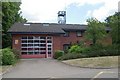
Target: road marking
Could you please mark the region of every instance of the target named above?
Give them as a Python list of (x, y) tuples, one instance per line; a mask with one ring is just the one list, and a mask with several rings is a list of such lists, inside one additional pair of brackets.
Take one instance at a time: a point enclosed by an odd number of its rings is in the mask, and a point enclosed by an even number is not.
[(91, 79), (92, 80), (93, 80), (99, 76), (104, 73), (115, 73), (117, 72), (107, 71), (102, 71), (100, 72)]
[(92, 80), (93, 80), (99, 76), (103, 73), (105, 72), (102, 71), (100, 72), (91, 79)]

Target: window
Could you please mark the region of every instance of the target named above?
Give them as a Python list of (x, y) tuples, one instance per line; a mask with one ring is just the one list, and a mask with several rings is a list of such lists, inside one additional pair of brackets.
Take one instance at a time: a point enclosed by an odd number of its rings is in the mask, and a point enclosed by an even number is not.
[(64, 52), (65, 51), (69, 49), (70, 48), (70, 44), (64, 44), (63, 47)]
[(69, 32), (66, 32), (64, 35), (64, 37), (69, 37)]
[(29, 36), (28, 39), (33, 39), (33, 37)]
[(40, 43), (46, 43), (46, 41), (41, 40)]
[(41, 47), (46, 47), (46, 44), (40, 44)]
[(46, 39), (46, 37), (40, 37), (40, 39)]
[(22, 39), (27, 39), (27, 37), (22, 37)]
[(34, 36), (34, 40), (39, 40), (39, 37), (38, 36)]
[(77, 37), (81, 37), (82, 36), (82, 32), (80, 31), (81, 32), (77, 32)]
[(48, 50), (51, 50), (51, 48), (48, 48)]
[[(28, 43), (33, 43), (33, 40), (28, 40)], [(27, 44), (27, 41), (26, 42)]]
[(51, 45), (48, 45), (48, 47), (51, 47)]
[(23, 47), (27, 47), (27, 44), (22, 44)]
[(34, 43), (39, 43), (39, 40), (34, 40)]
[(51, 54), (51, 52), (48, 52), (48, 54)]
[(47, 43), (52, 43), (52, 41), (47, 41)]
[(109, 31), (106, 31), (106, 33), (109, 33)]
[(27, 40), (22, 40), (22, 43), (27, 43)]
[(27, 52), (23, 52), (20, 54), (24, 55), (25, 54), (26, 56)]
[(51, 39), (51, 37), (47, 37), (47, 39)]

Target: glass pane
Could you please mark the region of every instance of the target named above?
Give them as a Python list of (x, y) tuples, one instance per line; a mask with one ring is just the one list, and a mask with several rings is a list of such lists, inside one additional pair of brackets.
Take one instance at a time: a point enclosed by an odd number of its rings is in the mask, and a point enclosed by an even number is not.
[(51, 48), (48, 48), (48, 50), (51, 50)]
[(33, 37), (31, 36), (29, 36), (28, 39), (33, 39)]
[(52, 43), (52, 41), (47, 41), (47, 43)]
[(22, 47), (27, 47), (27, 44), (22, 44)]
[(27, 52), (23, 52), (20, 54), (25, 55), (27, 54)]
[(33, 52), (28, 52), (28, 54), (33, 54)]
[(33, 44), (28, 44), (28, 46), (33, 46)]
[(28, 40), (28, 43), (33, 43), (33, 40)]
[(27, 48), (22, 48), (22, 50), (27, 50)]
[(40, 50), (46, 50), (46, 48), (40, 48)]
[(45, 47), (47, 45), (45, 44), (40, 44), (41, 47)]
[(27, 39), (27, 36), (23, 37), (21, 38), (23, 39)]
[(48, 52), (48, 54), (51, 54), (51, 52)]
[(40, 41), (40, 43), (46, 43), (46, 41)]
[(77, 36), (82, 36), (81, 32), (77, 32)]
[(40, 52), (40, 54), (46, 54), (46, 52)]
[(22, 40), (22, 43), (27, 43), (27, 40)]
[(35, 40), (34, 43), (39, 43), (39, 40)]
[(40, 39), (46, 39), (46, 37), (40, 37)]
[(39, 52), (35, 52), (34, 54), (39, 54)]
[(39, 40), (39, 37), (34, 37), (35, 40)]
[(51, 39), (51, 37), (47, 37), (47, 39)]

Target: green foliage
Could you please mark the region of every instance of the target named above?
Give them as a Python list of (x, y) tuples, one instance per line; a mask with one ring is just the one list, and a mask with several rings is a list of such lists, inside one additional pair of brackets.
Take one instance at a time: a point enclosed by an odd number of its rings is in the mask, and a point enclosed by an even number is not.
[(54, 55), (55, 60), (56, 59), (64, 55), (64, 51), (58, 50), (57, 50)]
[(66, 60), (70, 59), (83, 58), (95, 57), (104, 56), (116, 56), (120, 55), (120, 50), (118, 50), (119, 45), (114, 45), (104, 46), (100, 44), (97, 44), (94, 46), (85, 47), (83, 48), (81, 53), (74, 54), (74, 52), (70, 53), (68, 53), (58, 58), (58, 60)]
[(12, 51), (17, 59), (20, 59), (20, 51), (16, 49), (12, 49)]
[(85, 48), (83, 53), (81, 54), (83, 54), (87, 57), (91, 57), (104, 56), (115, 56), (120, 55), (120, 50), (117, 49), (117, 45), (113, 45), (105, 46), (98, 44), (98, 45), (86, 48)]
[(119, 37), (120, 31), (120, 12), (116, 12), (114, 15), (107, 17), (105, 21), (106, 21), (107, 26), (111, 27), (111, 33), (113, 44), (120, 44), (120, 35)]
[(77, 54), (68, 53), (58, 58), (58, 60), (66, 60), (79, 58), (85, 57), (83, 56), (85, 55)]
[(14, 54), (11, 49), (7, 48), (6, 48), (2, 50), (2, 65), (11, 65), (15, 63), (17, 59), (16, 58)]
[(83, 49), (83, 48), (77, 45), (75, 45), (71, 46), (71, 48), (69, 49), (69, 53), (82, 53)]
[(82, 40), (76, 45), (83, 47), (85, 46), (84, 43), (84, 41)]
[(94, 46), (99, 38), (100, 39), (104, 37), (105, 37), (106, 32), (105, 29), (104, 23), (102, 23), (95, 18), (91, 18), (87, 20), (88, 24), (88, 26), (86, 32), (86, 38), (92, 41), (93, 43)]
[(2, 62), (1, 64), (2, 60), (2, 49), (0, 49), (0, 65), (2, 65)]
[(16, 22), (26, 22), (26, 19), (23, 19), (21, 15), (20, 16), (21, 12), (19, 12), (20, 8), (20, 4), (22, 3), (19, 2), (2, 2), (2, 30), (3, 28), (2, 32), (3, 30), (2, 40), (3, 44), (2, 42), (2, 47), (4, 48), (10, 46), (11, 46), (12, 41), (11, 43), (11, 37), (7, 32), (10, 27)]

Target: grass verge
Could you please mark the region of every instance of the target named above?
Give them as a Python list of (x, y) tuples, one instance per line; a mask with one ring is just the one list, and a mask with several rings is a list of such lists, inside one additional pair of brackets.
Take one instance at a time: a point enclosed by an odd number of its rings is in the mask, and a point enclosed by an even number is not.
[(75, 66), (84, 67), (97, 68), (109, 68), (118, 67), (118, 56), (109, 56), (105, 57), (100, 57), (88, 58), (84, 58), (74, 59), (62, 61), (63, 62), (67, 64)]

